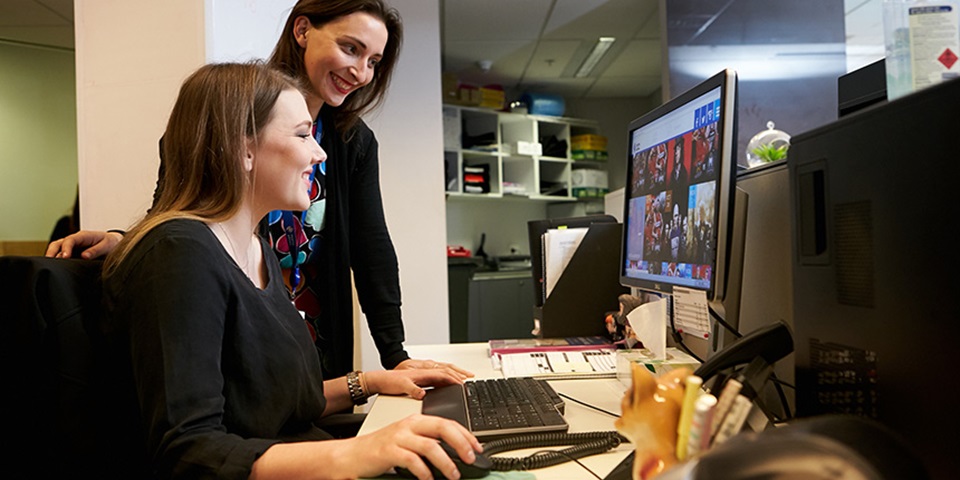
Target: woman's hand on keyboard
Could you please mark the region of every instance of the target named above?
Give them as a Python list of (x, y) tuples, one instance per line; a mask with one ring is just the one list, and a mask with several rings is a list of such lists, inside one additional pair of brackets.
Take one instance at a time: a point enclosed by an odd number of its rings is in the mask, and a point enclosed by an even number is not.
[(363, 373), (370, 394), (404, 395), (409, 395), (416, 399), (422, 399), (425, 395), (424, 387), (430, 386), (434, 387), (455, 384), (462, 384), (463, 380), (460, 375), (453, 373), (447, 369), (398, 369), (386, 371), (368, 371)]
[(457, 376), (462, 380), (474, 377), (474, 374), (455, 365), (449, 363), (439, 362), (427, 359), (422, 360), (414, 359), (407, 359), (396, 366), (395, 370), (423, 369), (426, 370), (444, 370)]

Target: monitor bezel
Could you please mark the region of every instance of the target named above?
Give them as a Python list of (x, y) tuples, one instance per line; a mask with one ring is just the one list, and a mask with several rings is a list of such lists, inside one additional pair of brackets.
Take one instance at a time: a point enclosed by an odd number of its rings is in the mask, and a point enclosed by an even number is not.
[(627, 131), (627, 164), (622, 217), (624, 225), (621, 241), (621, 250), (619, 271), (621, 285), (662, 294), (672, 294), (675, 284), (661, 281), (636, 278), (626, 275), (627, 245), (630, 230), (627, 224), (629, 220), (630, 187), (633, 181), (633, 169), (632, 140), (634, 131), (669, 114), (701, 96), (719, 88), (720, 92), (722, 125), (718, 126), (717, 134), (721, 144), (717, 183), (714, 238), (716, 249), (716, 259), (709, 288), (685, 287), (707, 292), (707, 297), (712, 301), (722, 301), (727, 288), (727, 266), (733, 218), (733, 193), (736, 181), (737, 103), (737, 75), (733, 69), (725, 69), (672, 99), (630, 122)]

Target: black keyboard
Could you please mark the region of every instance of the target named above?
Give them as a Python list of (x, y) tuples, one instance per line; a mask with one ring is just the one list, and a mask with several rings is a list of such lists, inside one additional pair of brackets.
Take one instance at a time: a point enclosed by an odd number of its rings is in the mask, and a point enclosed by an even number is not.
[(463, 384), (441, 387), (428, 390), (422, 406), (422, 413), (453, 419), (465, 426), (482, 441), (509, 435), (550, 432), (566, 432), (569, 427), (563, 416), (564, 402), (546, 381), (528, 378), (504, 378), (470, 381)]

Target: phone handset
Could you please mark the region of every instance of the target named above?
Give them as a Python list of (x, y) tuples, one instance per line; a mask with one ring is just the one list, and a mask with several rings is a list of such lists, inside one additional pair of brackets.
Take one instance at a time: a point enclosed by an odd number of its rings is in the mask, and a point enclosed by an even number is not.
[[(529, 470), (543, 468), (580, 458), (612, 450), (628, 440), (616, 431), (598, 431), (600, 432), (527, 434), (500, 438), (483, 443), (484, 454), (490, 456), (493, 464), (493, 470), (499, 471), (522, 470)], [(558, 446), (569, 445), (571, 447), (561, 450), (535, 453), (526, 457), (493, 457), (492, 455), (501, 452), (532, 448)]]

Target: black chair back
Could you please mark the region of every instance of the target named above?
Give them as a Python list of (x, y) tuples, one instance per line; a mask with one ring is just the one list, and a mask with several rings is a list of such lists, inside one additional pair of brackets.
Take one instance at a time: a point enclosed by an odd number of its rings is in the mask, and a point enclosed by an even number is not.
[(13, 462), (40, 458), (32, 463), (31, 473), (44, 477), (56, 475), (84, 473), (99, 478), (129, 477), (132, 466), (142, 464), (142, 458), (138, 454), (139, 438), (131, 438), (137, 421), (130, 422), (130, 407), (117, 407), (126, 403), (124, 390), (107, 376), (105, 345), (98, 323), (102, 317), (100, 273), (102, 261), (90, 260), (8, 256), (0, 258), (0, 373), (5, 390), (0, 411), (6, 444), (0, 451)]

